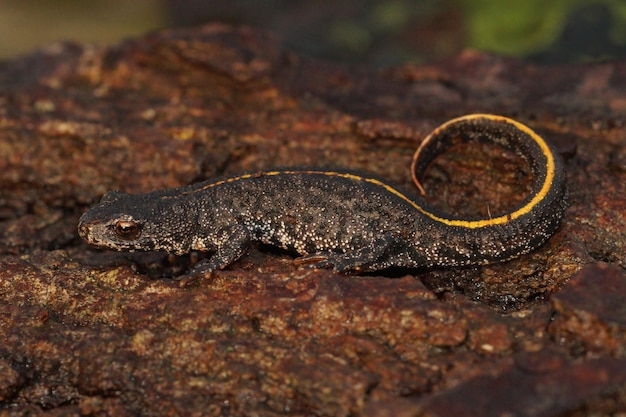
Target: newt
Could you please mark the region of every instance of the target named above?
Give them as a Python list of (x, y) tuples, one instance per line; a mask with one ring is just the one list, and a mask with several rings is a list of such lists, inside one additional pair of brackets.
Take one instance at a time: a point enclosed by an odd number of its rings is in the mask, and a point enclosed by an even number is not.
[(316, 268), (331, 268), (338, 272), (372, 272), (396, 268), (420, 269), (454, 267), (487, 264), (507, 260), (532, 251), (544, 243), (558, 228), (565, 211), (566, 182), (563, 161), (552, 145), (528, 127), (512, 119), (488, 114), (476, 114), (456, 118), (435, 129), (421, 144), (414, 155), (411, 172), (416, 185), (434, 159), (458, 142), (486, 141), (510, 149), (527, 162), (533, 175), (531, 190), (523, 202), (502, 215), (477, 219), (466, 219), (432, 210), (421, 196), (412, 195), (376, 177), (346, 170), (298, 169), (275, 169), (220, 178), (187, 186), (133, 195), (115, 191), (109, 192), (80, 218), (77, 232), (91, 246), (122, 251), (163, 251), (178, 255), (196, 251), (207, 252), (211, 255), (195, 265), (187, 276), (197, 275), (224, 268), (243, 256), (252, 242), (259, 242), (295, 252), (301, 256), (296, 262)]

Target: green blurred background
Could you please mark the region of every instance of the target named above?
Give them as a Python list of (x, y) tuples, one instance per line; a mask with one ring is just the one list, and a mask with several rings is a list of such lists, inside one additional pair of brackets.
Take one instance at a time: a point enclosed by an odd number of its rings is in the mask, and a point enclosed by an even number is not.
[(408, 61), (420, 63), (438, 60), (467, 48), (472, 48), (525, 58), (541, 63), (608, 60), (626, 57), (626, 0), (338, 0), (232, 0), (228, 1), (176, 0), (0, 0), (0, 59), (10, 59), (57, 40), (68, 40), (99, 44), (110, 44), (160, 28), (174, 26), (188, 26), (213, 21), (252, 25), (272, 31), (291, 48), (302, 54), (335, 61), (365, 63), (377, 66), (395, 65)]

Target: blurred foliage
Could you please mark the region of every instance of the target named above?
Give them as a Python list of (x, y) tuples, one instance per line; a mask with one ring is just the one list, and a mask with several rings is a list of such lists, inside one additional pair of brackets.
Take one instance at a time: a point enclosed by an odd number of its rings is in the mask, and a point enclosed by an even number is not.
[(163, 13), (161, 2), (157, 0), (40, 0), (0, 0), (0, 59), (27, 53), (38, 47), (60, 40), (71, 40), (81, 42), (103, 44), (114, 43), (126, 37), (136, 36), (165, 25), (166, 18)]
[(584, 1), (568, 0), (510, 0), (505, 2), (490, 0), (459, 0), (464, 6), (466, 10), (470, 29), (468, 43), (472, 48), (483, 49), (509, 54), (524, 55), (545, 46), (558, 36), (568, 12)]
[(520, 56), (533, 55), (559, 42), (559, 38), (568, 37), (586, 39), (600, 51), (611, 49), (605, 45), (608, 41), (617, 48), (626, 46), (626, 2), (621, 0), (517, 0), (499, 1), (495, 0), (456, 0), (465, 7), (469, 31), (468, 46), (481, 50), (487, 50), (503, 54)]
[(530, 58), (540, 62), (562, 62), (626, 57), (626, 0), (344, 0), (332, 2), (325, 0), (232, 0), (228, 2), (197, 0), (0, 0), (0, 58), (15, 56), (56, 40), (72, 40), (91, 43), (111, 43), (165, 26), (186, 26), (217, 20), (235, 24), (249, 24), (274, 32), (290, 47), (300, 53), (330, 60), (367, 63), (371, 65), (395, 65), (406, 61), (421, 62), (441, 59), (468, 47), (504, 54)]

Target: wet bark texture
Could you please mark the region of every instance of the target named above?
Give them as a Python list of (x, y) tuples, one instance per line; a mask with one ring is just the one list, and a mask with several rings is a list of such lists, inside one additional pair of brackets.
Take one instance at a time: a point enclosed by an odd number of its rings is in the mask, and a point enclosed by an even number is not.
[[(434, 65), (397, 67), (381, 71), (312, 61), (288, 51), (274, 38), (256, 30), (214, 24), (200, 28), (164, 31), (108, 48), (59, 43), (0, 66), (0, 416), (20, 415), (411, 416), (574, 416), (606, 414), (626, 409), (626, 105), (626, 63), (546, 67), (469, 51)], [(76, 225), (79, 215), (109, 189), (139, 192), (180, 185), (234, 172), (282, 166), (340, 167), (370, 172), (410, 189), (409, 163), (415, 147), (434, 127), (452, 117), (475, 112), (499, 113), (526, 123), (555, 143), (567, 163), (570, 205), (561, 228), (549, 242), (534, 253), (506, 263), (486, 267), (414, 272), (394, 277), (356, 277), (297, 268), (291, 255), (257, 247), (230, 267), (183, 288), (166, 277), (182, 271), (190, 261), (157, 253), (131, 254), (92, 251), (77, 238)], [(434, 164), (425, 183), (431, 203), (450, 212), (471, 216), (507, 210), (528, 188), (528, 169), (513, 155), (489, 147), (467, 146), (452, 150)]]

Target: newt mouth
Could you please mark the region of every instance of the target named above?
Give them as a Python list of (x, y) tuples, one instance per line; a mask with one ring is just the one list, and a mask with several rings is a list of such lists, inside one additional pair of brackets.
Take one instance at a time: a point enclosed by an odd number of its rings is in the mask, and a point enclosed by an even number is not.
[(89, 225), (81, 221), (78, 226), (78, 233), (81, 238), (88, 242), (92, 241), (91, 240), (90, 235), (91, 229)]

